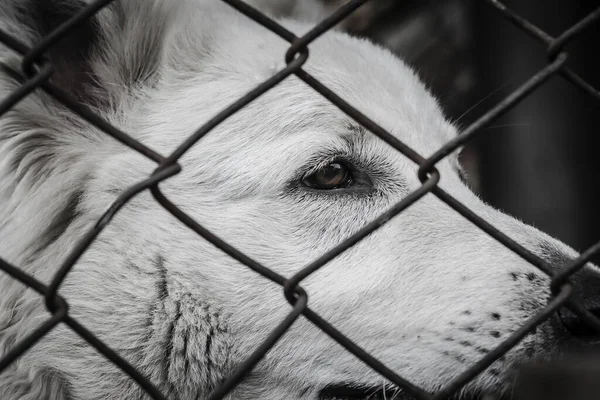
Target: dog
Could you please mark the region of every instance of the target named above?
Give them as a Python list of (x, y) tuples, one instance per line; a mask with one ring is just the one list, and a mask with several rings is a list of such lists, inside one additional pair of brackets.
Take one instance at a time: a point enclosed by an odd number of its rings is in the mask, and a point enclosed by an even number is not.
[[(358, 124), (295, 76), (290, 76), (209, 132), (180, 159), (181, 172), (158, 184), (163, 194), (189, 216), (233, 246), (283, 276), (288, 278), (421, 187), (416, 164)], [(551, 299), (550, 278), (468, 221), (430, 193), (301, 282), (311, 309), (378, 360), (425, 391), (438, 391), (510, 336)], [(262, 277), (197, 235), (162, 207), (146, 189), (125, 205), (78, 260), (58, 290), (69, 304), (69, 315), (133, 365), (170, 399), (203, 399), (231, 375), (292, 310), (280, 286)], [(45, 54), (53, 70), (51, 81), (92, 111), (160, 154), (168, 155), (210, 118), (283, 68), (287, 42), (221, 1), (116, 0), (90, 19), (79, 24)], [(0, 257), (47, 285), (77, 244), (122, 192), (151, 176), (158, 164), (101, 131), (39, 89), (0, 117)], [(382, 127), (426, 158), (458, 134), (413, 70), (387, 50), (334, 29), (311, 43), (305, 70)], [(302, 316), (229, 395), (227, 399), (412, 399), (402, 388), (396, 388)], [(147, 398), (141, 387), (64, 324), (58, 325), (0, 374), (0, 397), (4, 400), (74, 400)], [(461, 399), (476, 399), (482, 392), (509, 395), (518, 364), (559, 357), (568, 349), (584, 343), (585, 322), (558, 313), (464, 387), (459, 394)], [(469, 188), (462, 174), (457, 151), (435, 165), (441, 177), (438, 186), (558, 271), (578, 255), (572, 248), (484, 203)], [(87, 5), (77, 0), (6, 0), (0, 3), (0, 28), (31, 46)], [(4, 273), (0, 275), (0, 354), (5, 354), (50, 317), (41, 296)], [(300, 36), (328, 9), (265, 1), (252, 3)], [(19, 70), (22, 56), (1, 46), (0, 98), (4, 99), (21, 85), (7, 69)], [(575, 289), (584, 305), (593, 296), (598, 280), (596, 267), (589, 265), (577, 275)]]

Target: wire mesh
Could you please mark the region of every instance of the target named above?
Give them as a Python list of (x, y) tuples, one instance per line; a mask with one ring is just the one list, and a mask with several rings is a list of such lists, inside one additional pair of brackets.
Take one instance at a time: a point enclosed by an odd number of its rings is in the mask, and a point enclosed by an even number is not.
[[(23, 56), (20, 72), (0, 63), (1, 71), (20, 81), (20, 86), (0, 103), (0, 116), (33, 91), (40, 89), (107, 134), (156, 163), (157, 167), (151, 176), (120, 194), (109, 209), (74, 247), (48, 285), (43, 284), (14, 266), (0, 259), (0, 269), (44, 297), (50, 318), (0, 358), (0, 373), (60, 323), (65, 324), (133, 379), (154, 399), (166, 399), (165, 395), (145, 376), (69, 315), (68, 303), (57, 293), (61, 285), (80, 257), (126, 203), (143, 191), (150, 191), (155, 200), (187, 227), (230, 256), (265, 278), (281, 286), (291, 307), (290, 312), (251, 355), (211, 393), (208, 399), (222, 399), (239, 383), (287, 331), (293, 323), (302, 315), (350, 352), (399, 388), (419, 400), (441, 400), (453, 395), (518, 343), (521, 339), (546, 320), (560, 307), (566, 306), (600, 333), (600, 322), (587, 310), (571, 300), (572, 286), (568, 279), (600, 252), (600, 241), (556, 273), (542, 260), (502, 233), (438, 186), (440, 175), (435, 166), (452, 152), (472, 139), (488, 124), (509, 110), (553, 77), (560, 76), (596, 100), (600, 100), (600, 92), (567, 66), (568, 54), (564, 47), (600, 19), (600, 7), (557, 37), (551, 36), (498, 1), (486, 0), (488, 5), (526, 34), (540, 42), (547, 50), (548, 64), (427, 159), (422, 156), (349, 104), (302, 68), (309, 57), (309, 46), (313, 41), (336, 25), (368, 0), (349, 1), (303, 36), (299, 38), (272, 19), (240, 0), (221, 0), (290, 43), (285, 55), (285, 67), (209, 120), (167, 157), (157, 153), (101, 118), (90, 109), (49, 81), (54, 68), (44, 56), (49, 48), (81, 21), (91, 17), (115, 0), (95, 0), (31, 48), (22, 43), (18, 38), (0, 30), (0, 42)], [(422, 186), (362, 229), (288, 278), (280, 275), (244, 254), (205, 228), (172, 203), (160, 190), (158, 184), (182, 171), (177, 161), (205, 135), (228, 118), (291, 75), (295, 75), (366, 129), (386, 142), (419, 166), (418, 175)], [(524, 259), (552, 277), (551, 288), (553, 295), (543, 310), (532, 316), (499, 345), (437, 392), (431, 393), (413, 384), (387, 367), (323, 319), (308, 306), (308, 295), (301, 286), (302, 281), (420, 199), (428, 193), (432, 193), (478, 227)]]

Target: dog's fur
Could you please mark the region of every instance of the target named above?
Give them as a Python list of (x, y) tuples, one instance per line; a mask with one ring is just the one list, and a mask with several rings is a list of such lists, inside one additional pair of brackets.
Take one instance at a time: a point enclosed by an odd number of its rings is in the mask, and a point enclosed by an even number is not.
[[(209, 133), (181, 159), (183, 171), (160, 185), (167, 197), (227, 242), (284, 276), (289, 276), (352, 234), (420, 186), (414, 163), (368, 132), (295, 77), (290, 77)], [(430, 194), (374, 233), (332, 261), (301, 284), (309, 294), (309, 306), (393, 370), (429, 391), (440, 388), (490, 351), (548, 301), (548, 278)], [(59, 291), (68, 300), (70, 314), (154, 382), (172, 399), (204, 398), (258, 346), (291, 309), (280, 288), (219, 251), (181, 224), (144, 191), (123, 208), (76, 264)], [(117, 0), (54, 47), (47, 57), (55, 66), (53, 81), (110, 122), (162, 154), (168, 154), (208, 119), (282, 68), (288, 43), (223, 3), (210, 0)], [(38, 90), (0, 118), (0, 256), (47, 284), (71, 250), (121, 192), (150, 175), (157, 165), (109, 137)], [(353, 105), (426, 157), (457, 134), (411, 69), (386, 50), (339, 32), (329, 32), (310, 45), (310, 59), (304, 68)], [(142, 397), (140, 387), (64, 325), (60, 325), (0, 375), (0, 399), (133, 399)], [(360, 385), (383, 385), (383, 379), (302, 317), (228, 398), (237, 399), (314, 399), (324, 386), (344, 382)], [(441, 187), (537, 255), (558, 260), (576, 255), (570, 248), (483, 203), (460, 179), (456, 153), (438, 164)], [(0, 274), (0, 355), (5, 353), (49, 317), (41, 297), (5, 274)], [(84, 5), (76, 0), (4, 0), (0, 5), (1, 27), (31, 45)], [(547, 357), (556, 351), (560, 334), (548, 327), (538, 330), (469, 385), (466, 392), (490, 389), (503, 393), (510, 386), (512, 366), (536, 355)], [(344, 189), (316, 190), (302, 185), (303, 176), (332, 160), (342, 160), (352, 166), (357, 184)], [(0, 72), (0, 98), (4, 98), (19, 86), (15, 78)], [(1, 61), (17, 69), (22, 57), (0, 46)], [(285, 26), (300, 35), (312, 25), (284, 19)]]

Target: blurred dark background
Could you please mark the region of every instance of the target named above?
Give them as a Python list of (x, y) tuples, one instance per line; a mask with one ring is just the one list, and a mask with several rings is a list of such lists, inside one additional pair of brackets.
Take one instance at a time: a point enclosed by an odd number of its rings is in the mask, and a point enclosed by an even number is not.
[[(488, 203), (562, 240), (581, 252), (600, 239), (600, 193), (595, 189), (600, 181), (600, 102), (557, 75), (509, 112), (480, 131), (475, 139), (463, 150), (462, 161), (468, 171), (473, 188)], [(495, 8), (480, 0), (375, 0), (360, 9), (358, 14), (346, 23), (345, 28), (357, 34), (367, 36), (396, 52), (417, 70), (423, 80), (438, 97), (448, 117), (464, 128), (474, 121), (547, 64), (546, 47), (502, 17)], [(550, 2), (539, 0), (505, 1), (507, 6), (555, 37), (600, 6), (599, 0), (558, 0)], [(568, 65), (600, 91), (600, 23), (596, 23), (566, 47), (569, 57)]]

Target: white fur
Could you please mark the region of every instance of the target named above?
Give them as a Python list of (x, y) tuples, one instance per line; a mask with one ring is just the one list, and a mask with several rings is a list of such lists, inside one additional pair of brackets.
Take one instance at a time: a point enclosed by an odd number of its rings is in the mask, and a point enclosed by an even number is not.
[[(287, 277), (339, 243), (420, 186), (416, 165), (372, 134), (349, 129), (350, 119), (296, 77), (291, 77), (210, 132), (181, 159), (183, 172), (159, 185), (168, 198), (203, 225), (251, 257)], [(502, 341), (548, 300), (547, 278), (434, 197), (427, 196), (304, 281), (311, 308), (399, 374), (429, 391), (442, 387)], [(126, 205), (76, 264), (59, 291), (69, 302), (71, 315), (152, 380), (169, 398), (203, 398), (259, 345), (291, 309), (278, 287), (214, 248), (164, 210), (146, 191)], [(101, 116), (161, 154), (168, 154), (207, 120), (281, 68), (288, 43), (226, 5), (213, 1), (122, 0), (124, 20), (112, 9), (103, 10), (99, 22), (106, 36), (91, 56), (91, 70), (101, 86), (103, 103), (93, 105)], [(36, 91), (0, 120), (0, 256), (47, 284), (78, 241), (121, 192), (150, 175), (156, 165), (60, 107), (46, 95)], [(331, 31), (311, 44), (306, 70), (362, 112), (427, 157), (456, 134), (416, 75), (391, 53), (367, 41)], [(61, 324), (0, 376), (0, 399), (51, 399), (133, 399), (141, 395), (138, 385)], [(376, 385), (383, 379), (302, 317), (228, 399), (314, 399), (323, 387), (340, 381)], [(442, 176), (440, 186), (505, 233), (540, 256), (544, 245), (574, 256), (573, 251), (544, 234), (484, 204), (458, 179), (456, 153), (436, 165)], [(49, 317), (41, 298), (5, 274), (0, 274), (0, 355)], [(357, 158), (373, 183), (373, 193), (314, 193), (300, 187), (302, 173), (334, 156)], [(529, 336), (503, 360), (469, 386), (474, 389), (506, 390), (510, 366), (525, 359), (528, 346), (541, 356), (550, 354), (549, 334)], [(1, 25), (31, 43), (36, 36), (16, 27), (10, 1), (0, 7)], [(149, 54), (156, 55), (156, 65), (131, 82), (128, 72), (150, 64)], [(77, 208), (65, 226), (53, 226), (61, 212), (74, 203)], [(0, 98), (14, 90), (16, 83), (0, 73)], [(286, 19), (284, 25), (300, 36), (312, 26)], [(0, 59), (16, 67), (19, 57), (0, 46)], [(513, 279), (511, 274), (536, 274), (536, 280)], [(300, 19), (314, 20), (313, 8)], [(58, 236), (49, 241), (49, 230)]]

